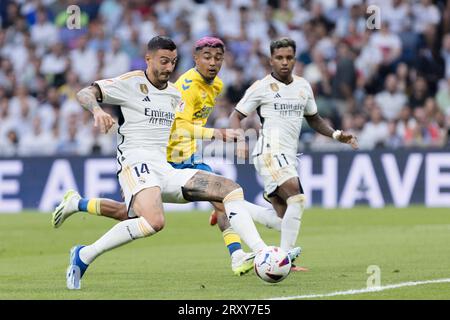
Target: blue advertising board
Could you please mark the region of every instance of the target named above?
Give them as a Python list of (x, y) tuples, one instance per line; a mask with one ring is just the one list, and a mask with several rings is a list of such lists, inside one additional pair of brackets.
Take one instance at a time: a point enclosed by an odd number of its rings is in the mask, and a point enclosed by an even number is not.
[[(300, 157), (298, 169), (307, 200), (307, 206), (319, 206), (327, 208), (341, 207), (348, 208), (358, 205), (366, 205), (377, 208), (389, 205), (404, 207), (415, 204), (420, 204), (430, 207), (450, 207), (450, 149), (429, 151), (417, 150), (408, 151), (402, 150), (392, 151), (313, 153), (305, 154)], [(59, 203), (66, 189), (77, 189), (84, 197), (105, 197), (121, 201), (120, 189), (116, 178), (117, 160), (113, 157), (33, 157), (29, 158), (0, 158), (0, 212), (14, 213), (26, 209), (35, 209), (45, 212), (51, 211)], [(236, 181), (243, 187), (247, 200), (260, 204), (266, 204), (262, 197), (263, 186), (262, 179), (258, 177), (252, 164), (228, 164), (218, 157), (204, 159), (216, 172)], [(206, 209), (210, 208), (210, 203), (197, 203), (180, 205), (166, 204), (166, 210), (177, 210)]]

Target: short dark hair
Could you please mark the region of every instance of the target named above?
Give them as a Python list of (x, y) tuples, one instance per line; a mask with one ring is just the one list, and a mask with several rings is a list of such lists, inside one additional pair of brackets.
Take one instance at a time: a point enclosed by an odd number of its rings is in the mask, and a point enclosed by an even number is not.
[(273, 40), (270, 45), (270, 51), (271, 55), (273, 54), (276, 49), (288, 47), (292, 47), (295, 55), (296, 51), (296, 45), (295, 41), (289, 38), (286, 37), (275, 40)]
[(164, 36), (155, 36), (148, 42), (147, 47), (148, 51), (153, 51), (160, 50), (160, 49), (173, 51), (177, 48), (175, 42), (174, 44), (173, 40), (168, 37)]

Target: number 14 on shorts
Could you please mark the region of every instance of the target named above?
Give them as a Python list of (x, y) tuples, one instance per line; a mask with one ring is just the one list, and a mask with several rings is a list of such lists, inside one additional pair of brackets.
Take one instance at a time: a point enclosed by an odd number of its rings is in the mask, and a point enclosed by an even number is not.
[(142, 174), (150, 174), (150, 171), (147, 164), (146, 163), (142, 163), (133, 167), (134, 172), (138, 178), (140, 178)]

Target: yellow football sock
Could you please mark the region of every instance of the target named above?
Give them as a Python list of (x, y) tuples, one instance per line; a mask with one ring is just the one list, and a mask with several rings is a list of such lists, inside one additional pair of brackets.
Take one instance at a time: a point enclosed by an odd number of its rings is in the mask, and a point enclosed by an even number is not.
[(96, 215), (101, 215), (101, 208), (100, 210), (101, 199), (99, 198), (91, 198), (93, 199), (89, 199), (87, 203), (87, 210), (86, 210), (89, 214)]
[(229, 251), (230, 255), (237, 250), (242, 249), (241, 244), (241, 240), (238, 234), (231, 228), (231, 227), (223, 231), (223, 233), (222, 233), (225, 244), (227, 247)]

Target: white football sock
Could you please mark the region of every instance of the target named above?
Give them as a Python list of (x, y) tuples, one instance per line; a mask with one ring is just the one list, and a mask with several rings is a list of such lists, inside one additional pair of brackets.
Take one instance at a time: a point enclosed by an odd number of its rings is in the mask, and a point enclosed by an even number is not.
[(287, 208), (281, 224), (281, 239), (280, 246), (283, 250), (288, 251), (295, 247), (301, 224), (301, 220), (304, 209), (305, 197), (302, 193), (291, 197), (287, 199)]
[(253, 220), (267, 227), (267, 228), (271, 228), (280, 231), (281, 227), (282, 219), (276, 215), (276, 211), (272, 208), (268, 208), (257, 205), (247, 201), (245, 201), (248, 210)]
[(223, 201), (224, 207), (232, 228), (251, 249), (255, 253), (266, 246), (266, 245), (260, 236), (248, 211), (243, 195), (243, 190), (240, 188), (233, 191), (225, 197)]
[(156, 232), (148, 222), (142, 217), (139, 218), (126, 220), (117, 224), (113, 227), (99, 239), (92, 244), (84, 247), (79, 251), (80, 258), (84, 263), (89, 264), (96, 260), (94, 259), (103, 253), (139, 238), (146, 237), (156, 233)]

